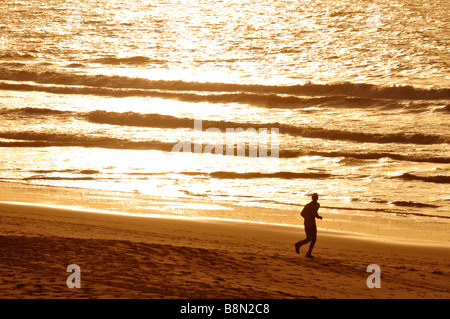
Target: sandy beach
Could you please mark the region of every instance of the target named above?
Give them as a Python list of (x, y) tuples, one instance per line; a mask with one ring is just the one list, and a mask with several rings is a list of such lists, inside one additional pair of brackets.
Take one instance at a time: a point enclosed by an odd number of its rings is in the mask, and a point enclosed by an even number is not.
[[(330, 309), (336, 317), (335, 307), (302, 307), (303, 300), (346, 299), (450, 299), (450, 33), (448, 29), (450, 1), (292, 1), (242, 0), (238, 1), (124, 0), (68, 1), (33, 1), (1, 0), (0, 19), (0, 299), (47, 299), (71, 303), (76, 299), (107, 299), (116, 306), (115, 299), (137, 300), (144, 303), (174, 303), (195, 300), (275, 300), (284, 304), (295, 304), (296, 317)], [(309, 259), (307, 242), (298, 252), (295, 243), (315, 238), (317, 225), (317, 241)], [(371, 306), (364, 309), (385, 311), (393, 308)], [(180, 313), (164, 314), (164, 318), (177, 318)], [(123, 307), (128, 318), (134, 307)], [(292, 318), (274, 313), (269, 318)], [(356, 310), (345, 305), (345, 315)], [(78, 308), (71, 305), (58, 315)], [(147, 304), (144, 314), (153, 317)]]
[[(129, 214), (108, 213), (38, 204), (1, 201), (0, 206), (0, 298), (193, 298), (267, 298), (271, 299), (328, 298), (450, 298), (450, 247), (420, 243), (404, 243), (319, 229), (318, 240), (314, 251), (315, 259), (305, 259), (306, 247), (302, 247), (299, 256), (294, 252), (294, 243), (305, 236), (302, 227), (194, 218), (170, 217), (164, 215), (148, 217)], [(67, 265), (78, 264), (81, 272), (81, 288), (69, 289), (66, 283), (68, 276)], [(366, 282), (369, 275), (366, 270), (370, 264), (379, 264), (381, 272), (381, 288), (368, 288)], [(244, 210), (250, 208), (236, 207)]]

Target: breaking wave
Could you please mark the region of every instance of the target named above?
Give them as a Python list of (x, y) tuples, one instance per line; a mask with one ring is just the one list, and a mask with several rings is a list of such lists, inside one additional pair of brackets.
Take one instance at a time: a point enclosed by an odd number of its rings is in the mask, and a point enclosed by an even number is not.
[(423, 100), (450, 99), (450, 88), (446, 87), (438, 88), (422, 88), (411, 86), (402, 86), (398, 85), (382, 86), (366, 83), (354, 83), (346, 82), (322, 84), (307, 83), (303, 84), (282, 86), (278, 85), (245, 84), (203, 82), (192, 82), (168, 80), (152, 80), (144, 78), (136, 78), (114, 75), (115, 76), (86, 74), (47, 70), (25, 69), (11, 69), (7, 67), (0, 67), (0, 79), (14, 81), (32, 81), (36, 83), (104, 88), (129, 89), (160, 90), (181, 91), (250, 93), (300, 95), (313, 96), (341, 96), (382, 99), (407, 100)]
[[(420, 144), (431, 144), (450, 143), (450, 139), (437, 135), (423, 134), (389, 133), (385, 134), (379, 133), (354, 132), (334, 129), (328, 129), (320, 127), (306, 126), (298, 126), (276, 123), (239, 123), (228, 121), (224, 121), (202, 120), (202, 129), (217, 128), (221, 130), (242, 128), (243, 129), (279, 129), (279, 133), (310, 138), (318, 138), (330, 140), (341, 140), (374, 143), (397, 143)], [(94, 111), (87, 114), (87, 120), (94, 123), (105, 124), (145, 127), (170, 128), (195, 128), (195, 120), (188, 118), (181, 118), (167, 115), (155, 114), (145, 114), (130, 112), (121, 113), (102, 111)]]

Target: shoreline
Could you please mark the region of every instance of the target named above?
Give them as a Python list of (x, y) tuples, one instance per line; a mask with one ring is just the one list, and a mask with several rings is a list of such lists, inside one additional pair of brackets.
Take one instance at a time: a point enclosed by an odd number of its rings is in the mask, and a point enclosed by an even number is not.
[[(288, 227), (303, 227), (303, 221), (300, 216), (301, 206), (290, 209), (249, 205), (223, 201), (216, 201), (208, 199), (153, 196), (135, 193), (62, 186), (55, 186), (28, 184), (17, 182), (0, 182), (0, 202), (14, 202), (65, 208), (136, 216), (180, 218), (187, 217), (192, 218), (274, 225), (280, 225)], [(390, 215), (368, 216), (352, 214), (359, 209), (351, 209), (349, 214), (340, 212), (339, 208), (327, 209), (325, 204), (319, 213), (325, 217), (318, 224), (318, 229), (343, 235), (366, 237), (376, 240), (437, 246), (450, 247), (450, 238), (448, 234), (448, 227), (450, 223), (445, 220), (435, 223), (430, 217), (426, 223), (412, 218), (394, 217)], [(346, 212), (347, 206), (341, 209)]]
[[(1, 271), (0, 298), (112, 298), (189, 299), (267, 298), (271, 299), (362, 298), (428, 298), (445, 299), (450, 297), (450, 248), (410, 243), (391, 242), (319, 229), (318, 238), (313, 254), (315, 259), (305, 259), (306, 247), (302, 247), (300, 255), (295, 254), (293, 243), (304, 238), (303, 227), (194, 218), (143, 217), (130, 214), (107, 214), (93, 211), (32, 204), (0, 203), (0, 267)], [(66, 284), (67, 277), (66, 266), (77, 263), (81, 269), (81, 289), (69, 289)], [(369, 275), (365, 270), (372, 263), (381, 267), (381, 288), (368, 289), (366, 282)]]
[[(246, 226), (279, 229), (280, 231), (297, 232), (301, 235), (304, 231), (304, 225), (294, 225), (253, 221), (212, 217), (179, 216), (156, 213), (144, 213), (140, 214), (132, 213), (96, 210), (71, 206), (51, 205), (39, 204), (24, 202), (12, 202), (0, 201), (0, 210), (15, 210), (21, 212), (28, 210), (41, 213), (47, 211), (59, 212), (61, 214), (86, 214), (96, 218), (101, 218), (105, 221), (112, 216), (119, 218), (137, 218), (153, 220), (164, 220), (177, 222), (181, 223), (186, 222), (213, 223)], [(400, 246), (422, 247), (450, 249), (448, 245), (441, 243), (417, 240), (413, 241), (392, 237), (378, 237), (356, 232), (347, 231), (331, 230), (317, 227), (319, 234), (327, 236), (336, 236), (342, 238), (348, 238), (357, 240), (389, 245)]]

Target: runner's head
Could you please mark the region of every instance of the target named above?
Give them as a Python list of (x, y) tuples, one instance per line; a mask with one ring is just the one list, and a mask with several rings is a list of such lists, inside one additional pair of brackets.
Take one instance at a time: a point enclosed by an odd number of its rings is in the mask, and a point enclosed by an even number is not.
[(315, 203), (317, 201), (319, 196), (317, 195), (319, 194), (316, 193), (312, 194), (312, 199)]

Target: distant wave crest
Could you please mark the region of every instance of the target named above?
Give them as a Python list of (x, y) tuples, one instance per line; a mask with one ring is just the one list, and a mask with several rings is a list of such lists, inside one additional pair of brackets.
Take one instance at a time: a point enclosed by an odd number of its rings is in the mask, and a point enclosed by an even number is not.
[[(449, 139), (438, 135), (422, 134), (390, 133), (384, 134), (378, 133), (356, 132), (309, 126), (298, 126), (276, 123), (242, 123), (227, 121), (222, 121), (202, 120), (202, 129), (214, 128), (218, 128), (224, 131), (228, 128), (241, 128), (245, 129), (252, 128), (258, 129), (263, 128), (278, 128), (280, 134), (286, 134), (311, 138), (318, 138), (332, 140), (341, 140), (376, 143), (401, 143), (424, 144), (429, 144), (450, 143)], [(121, 113), (102, 111), (92, 111), (87, 116), (88, 121), (95, 123), (119, 125), (147, 127), (170, 128), (194, 128), (194, 119), (173, 117), (175, 116), (155, 114), (144, 114), (131, 112)]]
[(412, 180), (410, 181), (417, 180), (426, 182), (439, 183), (445, 184), (450, 183), (450, 176), (441, 175), (431, 176), (420, 176), (409, 173), (405, 173), (396, 177), (399, 178), (406, 180)]
[[(230, 103), (247, 104), (265, 108), (284, 109), (290, 109), (316, 107), (351, 108), (365, 108), (374, 107), (384, 109), (409, 108), (408, 107), (396, 101), (391, 100), (357, 97), (341, 96), (337, 95), (325, 96), (305, 96), (283, 95), (270, 93), (234, 92), (236, 93), (208, 92), (164, 91), (153, 89), (111, 88), (106, 87), (72, 86), (54, 85), (50, 86), (46, 85), (38, 85), (19, 83), (12, 83), (0, 82), (0, 89), (6, 90), (47, 92), (57, 94), (75, 94), (105, 96), (118, 97), (148, 97), (177, 100), (184, 102)], [(421, 109), (426, 110), (428, 105)]]
[(21, 107), (23, 108), (5, 109), (0, 108), (0, 114), (13, 114), (17, 115), (21, 114), (28, 115), (63, 115), (72, 114), (72, 112), (52, 109), (47, 108), (29, 107)]
[[(373, 143), (441, 144), (442, 143), (450, 143), (449, 139), (443, 136), (428, 134), (385, 133), (385, 134), (378, 133), (358, 132), (324, 128), (311, 126), (298, 126), (276, 123), (252, 123), (225, 121), (202, 120), (202, 129), (214, 128), (218, 128), (224, 131), (229, 128), (237, 129), (238, 128), (246, 129), (253, 128), (257, 129), (264, 128), (274, 128), (279, 129), (279, 133), (310, 138), (318, 138), (332, 140), (342, 140)], [(132, 126), (176, 129), (181, 128), (194, 129), (194, 119), (188, 118), (182, 118), (168, 115), (154, 114), (144, 114), (132, 112), (126, 112), (122, 113), (103, 111), (94, 111), (86, 113), (76, 113), (72, 111), (67, 111), (44, 108), (23, 107), (25, 108), (4, 109), (0, 108), (0, 114), (8, 114), (20, 116), (31, 115), (76, 116), (93, 123), (126, 126)], [(397, 155), (393, 156), (389, 153), (362, 153), (358, 154), (353, 154), (353, 158), (368, 159), (373, 159), (385, 157), (401, 160), (410, 160), (426, 162), (429, 161), (440, 163), (448, 163), (448, 158), (427, 158), (405, 155)], [(319, 156), (333, 157), (348, 156), (346, 152), (316, 152)]]
[(114, 75), (116, 76), (73, 73), (60, 71), (18, 68), (0, 67), (0, 79), (14, 81), (30, 81), (43, 84), (74, 85), (80, 86), (127, 89), (161, 90), (180, 91), (254, 93), (317, 96), (342, 96), (366, 98), (404, 100), (423, 100), (450, 99), (450, 88), (446, 87), (440, 88), (421, 88), (412, 86), (400, 85), (383, 86), (366, 83), (354, 83), (346, 82), (322, 84), (307, 83), (303, 84), (282, 86), (278, 85), (245, 84), (203, 82), (193, 82), (166, 80), (154, 80)]
[(98, 58), (88, 61), (91, 62), (112, 65), (139, 65), (160, 64), (164, 64), (168, 62), (166, 60), (162, 60), (152, 59), (148, 57), (142, 56), (131, 56), (129, 57), (121, 57), (123, 58), (115, 57), (108, 57)]
[(395, 201), (390, 204), (392, 204), (396, 206), (406, 207), (425, 208), (436, 208), (440, 206), (435, 205), (422, 203), (407, 201)]

